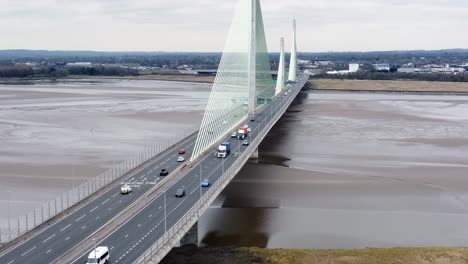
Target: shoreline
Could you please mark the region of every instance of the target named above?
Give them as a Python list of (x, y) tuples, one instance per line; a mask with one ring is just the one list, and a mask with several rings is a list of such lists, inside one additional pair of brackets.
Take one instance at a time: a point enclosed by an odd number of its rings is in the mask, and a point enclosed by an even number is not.
[[(323, 91), (362, 92), (410, 93), (417, 94), (450, 95), (468, 95), (468, 83), (462, 82), (436, 82), (409, 80), (352, 80), (330, 79), (309, 79), (309, 84), (307, 89)], [(130, 76), (86, 76), (70, 76), (62, 78), (47, 78), (43, 77), (33, 78), (8, 78), (0, 79), (0, 84), (21, 84), (25, 82), (40, 81), (48, 81), (79, 80), (93, 79), (104, 80), (145, 80), (173, 82), (196, 83), (213, 84), (215, 76), (178, 75), (152, 75)]]

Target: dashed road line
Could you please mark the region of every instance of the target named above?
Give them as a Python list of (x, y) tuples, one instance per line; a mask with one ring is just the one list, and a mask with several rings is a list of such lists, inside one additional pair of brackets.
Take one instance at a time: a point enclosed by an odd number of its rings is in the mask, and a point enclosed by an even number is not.
[(82, 216), (75, 220), (77, 223), (79, 221), (87, 215), (82, 215)]
[(71, 226), (71, 224), (70, 224), (66, 226), (59, 231), (62, 232), (67, 229), (67, 228)]
[(36, 246), (34, 246), (34, 247), (27, 251), (22, 254), (21, 255), (22, 258), (24, 256), (36, 248)]
[(53, 235), (41, 242), (44, 243), (46, 242), (55, 236), (57, 234), (53, 234)]
[(99, 207), (97, 206), (95, 207), (88, 212), (91, 213), (97, 209)]

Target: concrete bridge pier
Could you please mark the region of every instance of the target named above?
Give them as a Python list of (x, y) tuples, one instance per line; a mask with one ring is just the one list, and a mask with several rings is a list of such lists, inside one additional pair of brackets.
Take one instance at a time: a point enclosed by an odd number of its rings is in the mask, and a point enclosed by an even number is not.
[(259, 157), (259, 152), (257, 147), (256, 149), (252, 154), (250, 158), (251, 161), (258, 161)]
[(197, 245), (198, 247), (198, 220), (182, 238), (180, 241), (180, 246), (189, 245)]

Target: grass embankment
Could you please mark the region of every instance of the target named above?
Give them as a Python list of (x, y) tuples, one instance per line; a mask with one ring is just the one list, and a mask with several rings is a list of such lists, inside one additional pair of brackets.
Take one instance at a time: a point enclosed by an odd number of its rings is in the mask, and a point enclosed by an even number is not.
[(468, 93), (468, 83), (458, 82), (437, 82), (417, 81), (395, 80), (397, 81), (375, 80), (348, 80), (326, 79), (316, 79), (310, 81), (311, 83), (312, 89), (323, 90), (372, 91), (381, 91), (404, 92), (433, 92), (438, 93), (445, 92), (449, 93), (453, 92), (462, 93)]
[(283, 249), (275, 250), (248, 248), (244, 250), (254, 255), (257, 255), (265, 261), (264, 263), (279, 264), (287, 264), (291, 263), (306, 264), (391, 264), (395, 263), (410, 264), (457, 264), (468, 263), (468, 248), (402, 248), (380, 249), (344, 250), (293, 250)]
[(232, 247), (206, 248), (198, 248), (195, 246), (187, 246), (180, 248), (174, 248), (169, 254), (160, 264), (246, 264), (250, 263), (263, 264), (398, 264), (463, 264), (468, 263), (468, 248), (401, 248), (379, 249), (332, 250), (305, 250), (283, 249), (236, 248)]

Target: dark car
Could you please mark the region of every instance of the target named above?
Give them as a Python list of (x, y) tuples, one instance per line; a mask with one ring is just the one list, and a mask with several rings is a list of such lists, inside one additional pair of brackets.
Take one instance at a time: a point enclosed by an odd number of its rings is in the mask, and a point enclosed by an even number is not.
[(185, 195), (185, 190), (183, 188), (179, 188), (176, 192), (175, 196), (179, 198), (182, 197), (186, 196)]
[(167, 176), (169, 173), (167, 169), (161, 169), (160, 176)]
[(180, 149), (178, 152), (179, 155), (185, 154), (186, 153), (185, 149)]

